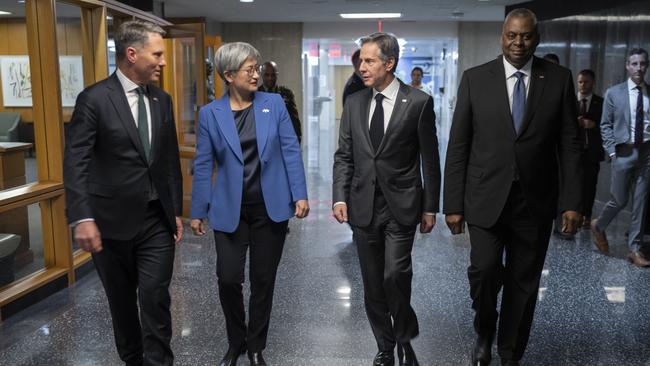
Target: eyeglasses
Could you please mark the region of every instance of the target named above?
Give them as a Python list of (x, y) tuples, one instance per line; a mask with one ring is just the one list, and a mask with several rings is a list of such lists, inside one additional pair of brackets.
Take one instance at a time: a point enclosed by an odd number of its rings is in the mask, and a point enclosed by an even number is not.
[(237, 72), (241, 71), (246, 72), (249, 77), (253, 77), (256, 72), (259, 75), (261, 75), (262, 70), (262, 66), (260, 65), (253, 65), (248, 68), (244, 69), (235, 70), (231, 70), (231, 72)]

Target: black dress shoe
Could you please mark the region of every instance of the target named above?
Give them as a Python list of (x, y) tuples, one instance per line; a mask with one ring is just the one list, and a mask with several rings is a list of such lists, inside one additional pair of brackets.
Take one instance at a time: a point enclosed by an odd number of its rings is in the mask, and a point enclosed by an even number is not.
[(219, 366), (236, 366), (237, 361), (238, 357), (246, 352), (246, 343), (238, 347), (229, 346), (228, 350), (221, 361)]
[(392, 350), (390, 351), (379, 351), (376, 355), (373, 361), (373, 366), (394, 366), (394, 354)]
[(397, 345), (398, 362), (400, 366), (419, 366), (415, 353), (410, 343), (402, 343)]
[(265, 366), (267, 365), (262, 355), (262, 351), (254, 352), (250, 352), (249, 350), (248, 356), (250, 363), (251, 366)]
[(474, 346), (472, 354), (472, 366), (486, 366), (490, 364), (492, 357), (491, 355), (492, 341), (493, 336), (483, 336), (479, 335)]

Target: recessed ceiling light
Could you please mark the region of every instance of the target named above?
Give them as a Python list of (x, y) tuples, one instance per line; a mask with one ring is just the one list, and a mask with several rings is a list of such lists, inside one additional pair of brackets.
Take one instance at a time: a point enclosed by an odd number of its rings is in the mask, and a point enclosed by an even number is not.
[(19, 0), (16, 2), (21, 3), (25, 3), (25, 0)]
[(403, 14), (399, 13), (341, 13), (339, 17), (346, 19), (374, 19), (401, 18)]
[(255, 1), (253, 0), (240, 0), (240, 2), (245, 3), (251, 3)]
[(8, 15), (12, 14), (11, 12), (3, 11), (0, 10), (0, 15)]

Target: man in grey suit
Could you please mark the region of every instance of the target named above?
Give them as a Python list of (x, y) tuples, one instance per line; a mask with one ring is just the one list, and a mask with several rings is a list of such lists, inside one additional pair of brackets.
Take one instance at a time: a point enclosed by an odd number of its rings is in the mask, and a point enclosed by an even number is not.
[(606, 228), (614, 218), (627, 205), (630, 188), (633, 187), (633, 196), (632, 219), (629, 230), (628, 243), (630, 250), (628, 260), (638, 267), (648, 267), (650, 263), (641, 252), (641, 244), (642, 240), (641, 225), (647, 199), (650, 176), (650, 105), (648, 95), (648, 84), (643, 80), (648, 67), (648, 53), (645, 49), (635, 48), (630, 51), (626, 63), (626, 67), (629, 78), (624, 82), (609, 88), (606, 93), (600, 127), (604, 148), (612, 163), (610, 194), (611, 198), (606, 204), (598, 218), (593, 220), (591, 224), (592, 236), (596, 246), (602, 253), (608, 253), (609, 245), (605, 232)]
[(394, 348), (397, 342), (399, 365), (418, 365), (410, 340), (419, 333), (416, 315), (410, 304), (412, 271), (411, 252), (417, 224), (422, 233), (429, 233), (434, 225), (439, 203), (440, 177), (439, 158), (432, 98), (425, 93), (412, 88), (396, 79), (394, 73), (399, 57), (399, 46), (395, 36), (384, 33), (375, 33), (362, 39), (360, 73), (367, 89), (349, 96), (344, 106), (339, 133), (339, 146), (334, 158), (333, 181), (333, 215), (341, 223), (350, 221), (358, 251), (364, 287), (364, 298), (366, 310), (379, 350), (372, 365), (394, 365)]

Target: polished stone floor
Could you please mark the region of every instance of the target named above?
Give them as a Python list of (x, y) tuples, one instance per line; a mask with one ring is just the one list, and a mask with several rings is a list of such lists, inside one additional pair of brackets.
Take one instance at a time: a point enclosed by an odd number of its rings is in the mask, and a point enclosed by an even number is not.
[[(611, 228), (612, 256), (604, 256), (595, 251), (588, 232), (579, 233), (576, 241), (553, 239), (546, 262), (532, 336), (522, 365), (650, 365), (650, 269), (637, 269), (625, 261), (624, 228), (618, 221)], [(268, 345), (264, 355), (271, 365), (370, 365), (376, 349), (364, 311), (360, 273), (355, 249), (348, 226), (337, 224), (330, 216), (330, 183), (325, 174), (312, 171), (309, 175), (312, 212), (306, 220), (292, 220), (278, 277)], [(106, 300), (99, 280), (94, 272), (70, 287), (0, 323), (0, 365), (120, 365), (114, 346)], [(412, 342), (422, 365), (469, 365), (469, 349), (473, 340), (472, 319), (466, 274), (469, 246), (467, 236), (451, 237), (444, 226), (438, 225), (431, 235), (418, 235), (413, 252), (414, 264), (413, 303), (419, 318), (421, 335)], [(223, 316), (218, 302), (215, 275), (215, 252), (211, 237), (196, 238), (186, 232), (186, 238), (178, 249), (172, 286), (174, 336), (172, 343), (178, 365), (216, 365), (227, 346)]]

